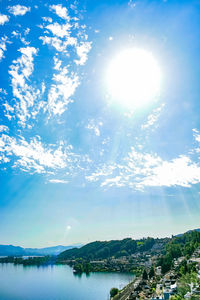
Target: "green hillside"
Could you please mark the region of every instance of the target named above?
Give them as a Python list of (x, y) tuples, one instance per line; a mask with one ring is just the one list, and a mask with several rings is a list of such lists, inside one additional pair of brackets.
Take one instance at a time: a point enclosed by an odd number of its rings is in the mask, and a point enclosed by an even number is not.
[(81, 258), (89, 260), (96, 259), (103, 259), (114, 256), (115, 257), (128, 256), (135, 253), (139, 252), (150, 251), (155, 244), (162, 242), (162, 245), (166, 244), (169, 239), (160, 239), (149, 238), (138, 240), (134, 240), (130, 238), (121, 240), (101, 241), (96, 241), (88, 244), (84, 246), (79, 249), (75, 248), (70, 250), (67, 250), (61, 253), (58, 258), (61, 259), (70, 259)]
[(186, 255), (190, 256), (193, 252), (200, 244), (200, 231), (190, 231), (180, 236), (176, 236), (171, 238), (154, 239), (149, 237), (145, 239), (135, 240), (128, 238), (122, 240), (100, 241), (96, 241), (88, 244), (80, 248), (76, 248), (64, 251), (58, 256), (58, 260), (67, 260), (81, 258), (86, 260), (105, 259), (111, 257), (117, 258), (123, 256), (128, 256), (136, 253), (151, 252), (159, 252), (166, 257), (170, 257), (170, 261), (174, 258), (179, 257), (182, 255)]

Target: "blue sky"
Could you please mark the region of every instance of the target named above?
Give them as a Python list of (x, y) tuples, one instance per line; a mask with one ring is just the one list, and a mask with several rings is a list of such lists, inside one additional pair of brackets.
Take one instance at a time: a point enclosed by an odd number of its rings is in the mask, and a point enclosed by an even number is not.
[[(131, 1), (125, 0), (117, 1), (54, 1), (50, 3), (41, 1), (17, 1), (1, 1), (0, 22), (0, 166), (0, 184), (1, 188), (0, 207), (0, 243), (36, 247), (60, 244), (86, 243), (95, 240), (114, 239), (128, 237), (137, 238), (145, 236), (166, 236), (199, 227), (200, 207), (199, 201), (200, 185), (200, 108), (199, 103), (200, 87), (199, 83), (200, 73), (200, 4), (196, 1)], [(158, 62), (162, 77), (159, 95), (146, 104), (134, 109), (126, 107), (123, 101), (117, 102), (109, 92), (106, 80), (106, 73), (113, 58), (126, 49), (142, 49), (152, 55)]]

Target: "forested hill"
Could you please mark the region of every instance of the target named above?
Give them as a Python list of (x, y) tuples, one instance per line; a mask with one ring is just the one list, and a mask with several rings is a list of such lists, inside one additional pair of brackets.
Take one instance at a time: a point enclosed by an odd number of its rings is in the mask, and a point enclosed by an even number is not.
[(175, 236), (171, 238), (163, 238), (159, 239), (149, 238), (138, 240), (134, 240), (130, 238), (125, 239), (121, 240), (103, 241), (98, 241), (90, 243), (80, 248), (76, 248), (64, 251), (58, 257), (59, 260), (64, 260), (80, 258), (88, 260), (94, 260), (103, 259), (111, 257), (116, 257), (127, 256), (138, 253), (146, 252), (152, 253), (159, 252), (163, 254), (167, 253), (171, 258), (181, 256), (182, 254), (187, 255), (191, 254), (197, 246), (200, 246), (200, 232), (195, 230), (186, 233), (180, 236)]
[(90, 259), (88, 260), (95, 259), (102, 259), (114, 256), (116, 257), (127, 256), (134, 253), (147, 251), (155, 249), (163, 249), (165, 244), (170, 240), (169, 238), (161, 239), (148, 238), (139, 240), (134, 240), (130, 238), (120, 240), (102, 241), (98, 241), (90, 243), (78, 249), (76, 248), (62, 252), (59, 256), (59, 259), (70, 259), (77, 258)]

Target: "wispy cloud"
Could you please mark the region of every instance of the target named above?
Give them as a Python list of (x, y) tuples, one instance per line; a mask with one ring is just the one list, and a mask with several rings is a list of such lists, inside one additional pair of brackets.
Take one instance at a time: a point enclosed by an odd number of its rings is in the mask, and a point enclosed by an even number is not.
[[(2, 120), (7, 119), (5, 125), (0, 125), (0, 162), (25, 172), (55, 175), (55, 178), (50, 178), (48, 182), (55, 183), (68, 183), (68, 175), (71, 179), (79, 172), (85, 173), (91, 161), (88, 155), (76, 153), (73, 149), (72, 145), (64, 143), (61, 137), (57, 138), (58, 142), (51, 143), (51, 137), (47, 143), (45, 137), (34, 136), (41, 126), (44, 134), (47, 130), (48, 122), (53, 126), (61, 127), (65, 120), (61, 119), (61, 116), (68, 108), (69, 103), (74, 103), (74, 94), (81, 81), (79, 70), (86, 62), (91, 46), (86, 33), (86, 28), (80, 16), (74, 16), (77, 12), (77, 5), (65, 4), (70, 8), (68, 9), (60, 4), (56, 5), (43, 5), (48, 16), (41, 16), (41, 24), (35, 25), (42, 30), (38, 35), (38, 30), (34, 31), (34, 40), (31, 40), (33, 29), (31, 28), (12, 23), (11, 31), (10, 37), (2, 36), (0, 39), (0, 60), (4, 58), (7, 43), (17, 43), (18, 50), (12, 53), (12, 63), (9, 62), (8, 69), (7, 87), (0, 89), (1, 105), (3, 116)], [(9, 13), (15, 16), (22, 16), (31, 11), (30, 7), (21, 5), (7, 6)], [(49, 61), (54, 61), (54, 67), (50, 64), (46, 65), (41, 53), (43, 48), (48, 48), (49, 57)], [(8, 22), (11, 17), (0, 14), (0, 25)], [(40, 39), (47, 47), (41, 45)], [(12, 130), (8, 130), (11, 124)], [(70, 16), (69, 10), (71, 12), (73, 16)], [(55, 116), (60, 116), (56, 120)]]
[(87, 125), (86, 128), (90, 130), (93, 130), (96, 136), (100, 136), (100, 128), (103, 124), (101, 121), (97, 122), (96, 123), (94, 119), (91, 119)]
[(22, 43), (23, 44), (26, 46), (30, 44), (30, 43), (31, 42), (26, 40), (26, 36), (29, 34), (30, 30), (30, 28), (26, 28), (25, 30), (18, 31), (14, 30), (12, 33), (12, 37), (19, 38), (19, 39)]
[(32, 114), (31, 109), (34, 105), (36, 100), (40, 94), (40, 90), (33, 87), (29, 84), (29, 79), (34, 69), (33, 60), (38, 51), (35, 47), (27, 47), (25, 48), (20, 48), (18, 51), (22, 54), (18, 59), (13, 61), (13, 63), (10, 67), (9, 73), (11, 76), (12, 87), (13, 91), (13, 95), (16, 99), (14, 107), (16, 111), (16, 115), (19, 119), (19, 123), (24, 127), (28, 118), (29, 119)]
[(9, 128), (8, 127), (4, 125), (0, 125), (0, 132), (9, 132)]
[[(39, 38), (43, 43), (51, 46), (61, 53), (66, 55), (69, 62), (68, 65), (63, 67), (63, 61), (57, 57), (54, 57), (54, 70), (56, 70), (52, 78), (52, 83), (48, 92), (48, 102), (43, 111), (49, 111), (49, 116), (54, 115), (60, 116), (67, 108), (69, 103), (73, 102), (72, 97), (80, 83), (80, 79), (76, 71), (70, 71), (77, 65), (84, 65), (87, 60), (88, 54), (91, 48), (91, 42), (87, 42), (87, 37), (84, 33), (85, 29), (84, 25), (79, 26), (79, 18), (70, 18), (67, 8), (60, 5), (50, 5), (49, 9), (59, 16), (64, 23), (54, 22), (48, 18), (44, 18), (42, 19), (50, 24), (45, 24), (40, 28), (44, 29), (44, 35), (41, 35)], [(74, 59), (75, 54), (77, 54), (78, 59)]]
[(67, 184), (68, 182), (69, 181), (58, 179), (50, 179), (49, 181), (50, 183), (54, 183), (57, 184), (55, 183)]
[(58, 74), (54, 74), (53, 77), (53, 81), (56, 82), (52, 84), (48, 94), (48, 103), (46, 107), (47, 108), (51, 116), (52, 112), (55, 115), (61, 115), (66, 109), (68, 104), (74, 101), (70, 98), (74, 93), (76, 89), (79, 84), (79, 79), (77, 75), (77, 74), (72, 73), (70, 77), (69, 72), (65, 66)]
[(49, 145), (42, 142), (39, 136), (32, 138), (28, 141), (21, 137), (17, 138), (11, 137), (6, 134), (2, 134), (0, 138), (0, 155), (6, 156), (10, 162), (11, 157), (13, 162), (13, 167), (19, 168), (23, 171), (34, 173), (41, 173), (52, 174), (57, 171), (64, 169), (70, 171), (70, 173), (74, 171), (78, 168), (80, 161), (85, 159), (74, 153), (73, 153), (71, 145), (65, 145), (62, 141), (58, 144), (54, 145)]
[(4, 53), (6, 50), (6, 44), (9, 43), (10, 43), (7, 36), (3, 36), (5, 37), (1, 37), (0, 40), (0, 62), (4, 57)]
[(128, 2), (128, 6), (131, 8), (135, 8), (136, 4), (136, 1), (134, 0), (129, 0)]
[(83, 65), (85, 64), (88, 58), (88, 54), (91, 49), (91, 42), (81, 42), (81, 43), (78, 47), (77, 45), (76, 51), (77, 49), (77, 55), (79, 56), (79, 60), (75, 60), (76, 64)]
[[(129, 187), (136, 190), (143, 190), (148, 187), (176, 187), (174, 186), (190, 187), (194, 184), (200, 183), (200, 162), (199, 158), (191, 157), (189, 155), (180, 155), (176, 158), (169, 160), (165, 160), (155, 153), (146, 153), (139, 151), (132, 147), (130, 153), (118, 163), (115, 162), (98, 166), (97, 170), (85, 178), (91, 182), (99, 182), (100, 186), (105, 187)], [(195, 130), (196, 137), (196, 141), (200, 142), (200, 134)], [(198, 145), (195, 149), (199, 149)]]
[(196, 128), (194, 129), (193, 130), (193, 135), (196, 141), (200, 143), (200, 133)]
[(29, 7), (24, 6), (20, 5), (16, 5), (14, 6), (10, 6), (8, 7), (9, 13), (13, 14), (15, 16), (22, 16), (24, 15), (32, 9)]
[(53, 21), (52, 18), (48, 17), (42, 17), (42, 19), (46, 22), (52, 23), (51, 22)]
[(165, 105), (163, 103), (162, 105), (155, 109), (153, 111), (147, 118), (147, 120), (145, 124), (142, 124), (141, 128), (144, 129), (146, 129), (153, 126), (158, 120), (163, 109)]
[(91, 182), (96, 182), (103, 178), (110, 176), (112, 176), (114, 171), (115, 169), (116, 171), (117, 165), (118, 164), (114, 163), (112, 164), (104, 164), (100, 166), (97, 167), (97, 170), (90, 175), (86, 176), (86, 179)]
[[(91, 44), (93, 43), (87, 41), (88, 37), (85, 33), (85, 26), (78, 23), (79, 19), (77, 18), (70, 18), (67, 8), (63, 7), (60, 5), (53, 5), (49, 7), (52, 12), (52, 9), (55, 13), (65, 21), (63, 24), (56, 22), (52, 23), (48, 18), (42, 19), (50, 23), (47, 25), (42, 25), (43, 30), (44, 28), (45, 35), (39, 37), (44, 43), (50, 45), (56, 49), (57, 51), (66, 53), (67, 56), (70, 56), (73, 52), (71, 48), (72, 46), (75, 50), (78, 58), (73, 61), (78, 65), (84, 65), (87, 60), (89, 51), (91, 50)], [(49, 33), (49, 35), (45, 34)]]

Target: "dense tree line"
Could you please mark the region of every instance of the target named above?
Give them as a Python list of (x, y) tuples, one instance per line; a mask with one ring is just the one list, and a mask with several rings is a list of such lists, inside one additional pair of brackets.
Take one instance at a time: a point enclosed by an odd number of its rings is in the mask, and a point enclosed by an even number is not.
[(121, 240), (103, 241), (104, 242), (99, 241), (93, 242), (86, 245), (80, 248), (76, 248), (65, 251), (59, 255), (59, 259), (70, 259), (81, 258), (90, 260), (97, 259), (105, 259), (110, 257), (114, 257), (116, 258), (124, 256), (129, 256), (137, 252), (142, 252), (146, 251), (151, 250), (153, 246), (155, 243), (155, 239), (151, 238), (148, 238), (140, 240), (134, 240), (130, 238), (125, 239)]
[(161, 258), (160, 263), (162, 267), (163, 273), (167, 272), (171, 268), (172, 264), (174, 258), (177, 258), (183, 255), (190, 257), (194, 251), (200, 244), (200, 232), (196, 231), (191, 231), (180, 236), (174, 237), (170, 239), (156, 239), (148, 237), (149, 238), (138, 240), (134, 240), (130, 238), (125, 239), (121, 240), (101, 241), (96, 241), (88, 244), (80, 248), (76, 248), (64, 251), (58, 257), (59, 260), (66, 259), (71, 259), (82, 258), (87, 260), (106, 259), (110, 257), (118, 258), (124, 256), (129, 256), (132, 254), (146, 252), (150, 251), (156, 242), (162, 242), (165, 247), (165, 255)]
[(6, 257), (0, 258), (0, 263), (8, 263), (21, 264), (25, 266), (34, 265), (42, 265), (51, 264), (55, 263), (56, 259), (56, 257), (52, 256), (34, 257), (22, 258), (24, 257), (14, 257), (10, 256), (12, 257)]
[(162, 256), (158, 262), (158, 265), (160, 265), (162, 270), (163, 275), (164, 274), (170, 270), (173, 264), (174, 259), (182, 256), (186, 256), (188, 259), (199, 246), (200, 248), (200, 232), (198, 231), (191, 231), (177, 237), (173, 237), (170, 242), (166, 245), (165, 255)]

